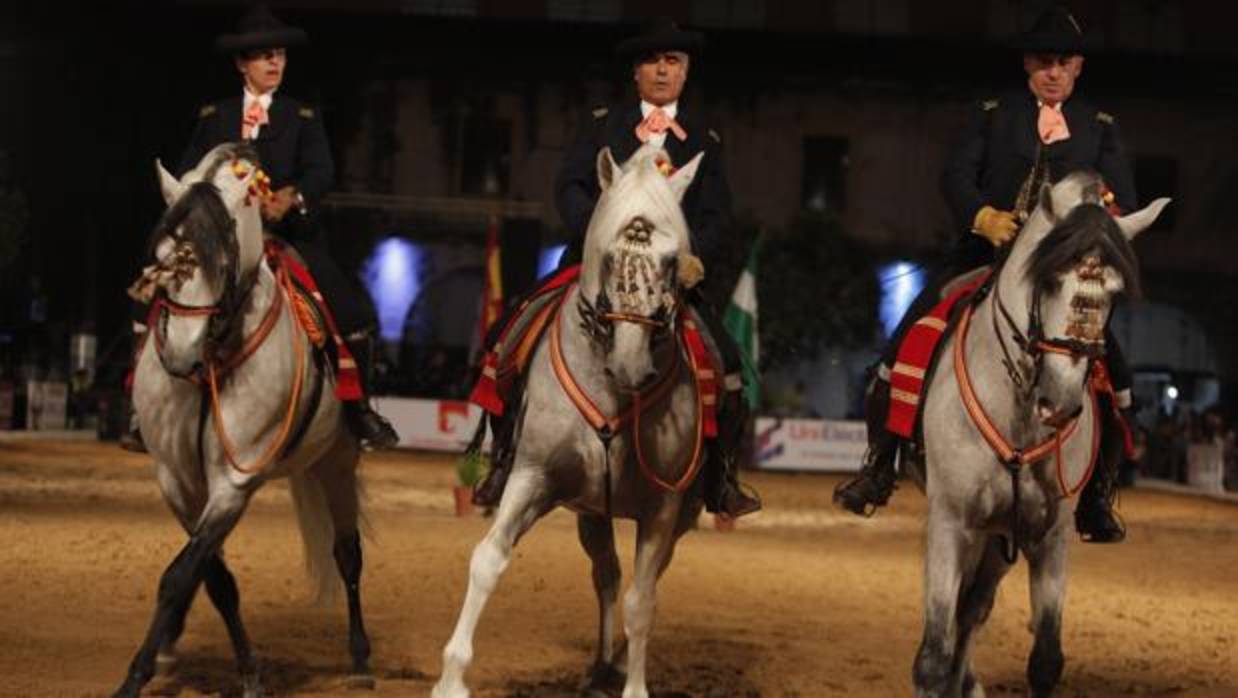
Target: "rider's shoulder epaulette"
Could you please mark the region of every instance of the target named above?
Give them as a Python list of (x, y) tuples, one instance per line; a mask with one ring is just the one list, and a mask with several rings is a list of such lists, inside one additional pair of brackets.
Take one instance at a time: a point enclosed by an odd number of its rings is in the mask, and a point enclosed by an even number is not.
[(1111, 126), (1114, 122), (1114, 117), (1110, 114), (1106, 112), (1102, 111), (1098, 111), (1096, 115), (1096, 120), (1100, 122)]
[(315, 116), (315, 109), (308, 107), (302, 107), (298, 110), (298, 114), (301, 118), (308, 119), (313, 119)]
[(609, 109), (606, 107), (598, 107), (592, 110), (592, 114), (593, 118), (598, 119), (604, 118), (608, 115)]
[(1000, 100), (995, 98), (993, 99), (984, 100), (981, 104), (982, 110), (986, 112), (991, 111), (997, 108), (1000, 104)]
[(198, 114), (199, 118), (205, 118), (210, 116), (214, 114), (217, 110), (216, 104), (208, 104), (201, 107)]
[(721, 137), (716, 130), (712, 129), (708, 129), (708, 135), (717, 143), (721, 145), (722, 141)]

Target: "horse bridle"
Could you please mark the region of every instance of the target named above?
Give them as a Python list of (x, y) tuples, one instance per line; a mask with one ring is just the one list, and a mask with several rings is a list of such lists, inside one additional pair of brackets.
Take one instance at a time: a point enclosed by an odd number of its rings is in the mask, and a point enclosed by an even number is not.
[[(1026, 334), (1021, 330), (1000, 296), (1000, 284), (994, 281), (992, 302), (997, 312), (991, 313), (994, 331), (1003, 355), (1003, 366), (1015, 387), (1027, 395), (1038, 385), (1043, 368), (1045, 354), (1057, 354), (1076, 360), (1084, 359), (1088, 361), (1089, 374), (1093, 365), (1105, 357), (1106, 350), (1103, 338), (1057, 337), (1046, 337), (1041, 312), (1042, 289), (1039, 285), (1033, 289), (1031, 306), (1028, 311), (1027, 330)], [(1000, 327), (999, 316), (1005, 322), (1019, 351), (1031, 360), (1033, 368), (1030, 378), (1023, 374), (1012, 355)], [(1076, 273), (1083, 279), (1099, 273), (1100, 260), (1098, 256), (1089, 255), (1082, 260), (1082, 268), (1077, 268)], [(1000, 267), (994, 273), (995, 280), (1001, 272)]]
[[(253, 270), (239, 277), (237, 272), (238, 256), (236, 250), (230, 250), (223, 274), (224, 288), (218, 300), (214, 304), (194, 305), (180, 303), (171, 299), (166, 288), (160, 287), (154, 297), (150, 311), (156, 343), (156, 351), (162, 363), (168, 317), (206, 317), (208, 324), (204, 358), (208, 361), (219, 360), (229, 346), (239, 339), (239, 327), (235, 321), (237, 313), (250, 295), (257, 282), (257, 269)], [(235, 238), (235, 220), (229, 220), (230, 229), (221, 233)], [(187, 245), (191, 243), (176, 235), (169, 235), (179, 245)]]
[(591, 303), (583, 293), (578, 294), (578, 309), (582, 319), (581, 324), (582, 328), (591, 339), (607, 351), (613, 346), (615, 324), (625, 322), (650, 328), (655, 333), (653, 339), (664, 337), (676, 321), (680, 300), (678, 292), (671, 298), (670, 304), (661, 304), (650, 316), (613, 310), (608, 296), (603, 290), (598, 292), (596, 300)]

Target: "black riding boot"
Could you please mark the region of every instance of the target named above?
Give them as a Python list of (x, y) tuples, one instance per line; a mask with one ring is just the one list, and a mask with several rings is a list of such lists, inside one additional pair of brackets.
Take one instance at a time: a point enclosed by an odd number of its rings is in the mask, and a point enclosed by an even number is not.
[[(493, 435), (493, 439), (489, 469), (484, 479), (474, 487), (472, 500), (475, 505), (483, 507), (494, 507), (499, 504), (509, 476), (515, 452), (512, 441), (516, 419), (516, 410), (507, 410), (503, 417), (489, 417), (483, 414), (483, 420), (489, 418)], [(512, 387), (510, 406), (519, 405), (520, 393), (523, 386), (519, 382)], [(480, 448), (480, 441), (475, 447)]]
[(136, 413), (133, 407), (131, 397), (126, 397), (127, 428), (121, 434), (118, 441), (119, 446), (124, 449), (132, 452), (141, 453), (149, 452), (145, 445)]
[[(1116, 494), (1119, 465), (1124, 454), (1124, 430), (1115, 417), (1103, 421), (1104, 433), (1094, 472), (1080, 495), (1075, 511), (1076, 529), (1085, 543), (1117, 543), (1124, 540), (1126, 533), (1124, 526), (1113, 509), (1113, 502)], [(1128, 424), (1132, 424), (1129, 414), (1123, 414)], [(1106, 406), (1102, 406), (1102, 413), (1111, 414)]]
[[(140, 425), (132, 401), (132, 389), (125, 395), (126, 429), (121, 434), (118, 442), (120, 447), (126, 450), (139, 453), (147, 453), (148, 449), (146, 447), (140, 429)], [(142, 332), (138, 332), (135, 326), (131, 356), (130, 370), (136, 372), (138, 354), (143, 346), (146, 334)]]
[(833, 498), (834, 503), (858, 515), (871, 516), (877, 508), (886, 504), (894, 489), (897, 477), (895, 462), (900, 440), (885, 427), (890, 403), (890, 384), (878, 376), (874, 376), (866, 400), (866, 419), (869, 446), (859, 473), (852, 479), (837, 486)]
[(362, 385), (363, 395), (361, 400), (344, 402), (344, 410), (347, 423), (364, 448), (368, 450), (392, 448), (398, 443), (399, 437), (387, 420), (375, 411), (370, 403), (370, 384), (374, 345), (373, 334), (368, 331), (359, 331), (348, 336), (346, 340), (356, 362)]
[(763, 506), (756, 493), (748, 494), (739, 481), (738, 474), (739, 454), (747, 422), (747, 409), (741, 394), (734, 392), (727, 396), (726, 404), (718, 415), (718, 435), (707, 448), (704, 477), (704, 498), (707, 511), (735, 518), (759, 511)]

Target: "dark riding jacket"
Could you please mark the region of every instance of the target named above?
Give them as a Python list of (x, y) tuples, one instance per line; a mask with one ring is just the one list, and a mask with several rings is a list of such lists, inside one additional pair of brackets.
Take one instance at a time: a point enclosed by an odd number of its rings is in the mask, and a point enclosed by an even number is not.
[(985, 204), (1004, 211), (1014, 211), (1019, 193), (1037, 161), (1041, 148), (1045, 149), (1048, 181), (1055, 182), (1074, 171), (1084, 169), (1097, 171), (1115, 196), (1117, 205), (1127, 213), (1137, 207), (1134, 177), (1113, 116), (1074, 96), (1063, 104), (1061, 109), (1071, 136), (1066, 140), (1043, 146), (1038, 131), (1039, 105), (1034, 95), (1025, 89), (980, 102), (948, 159), (941, 178), (942, 191), (962, 233), (956, 251), (959, 268), (971, 268), (993, 262), (995, 248), (986, 240), (970, 231), (977, 213)]
[[(333, 312), (339, 329), (346, 335), (372, 328), (377, 322), (372, 302), (353, 277), (343, 272), (335, 261), (327, 244), (319, 211), (321, 202), (334, 184), (334, 166), (320, 110), (276, 93), (268, 110), (268, 119), (251, 142), (258, 151), (262, 167), (271, 179), (271, 190), (293, 185), (304, 200), (304, 213), (295, 204), (280, 222), (266, 225), (268, 231), (293, 244), (308, 266)], [(238, 95), (201, 107), (196, 127), (180, 163), (179, 175), (193, 168), (207, 152), (219, 144), (241, 140), (243, 97)]]
[[(271, 187), (273, 191), (292, 184), (305, 201), (305, 216), (294, 206), (281, 222), (272, 227), (272, 232), (294, 243), (318, 237), (314, 214), (318, 205), (333, 185), (334, 169), (330, 149), (319, 110), (305, 105), (293, 98), (276, 93), (268, 110), (269, 122), (261, 126), (257, 138), (252, 141), (259, 154), (262, 167), (271, 179)], [(180, 162), (178, 176), (191, 169), (213, 148), (223, 143), (241, 141), (243, 97), (239, 95), (202, 106), (193, 134)]]
[[(560, 267), (579, 262), (588, 225), (600, 194), (597, 178), (597, 157), (602, 148), (609, 146), (614, 160), (622, 165), (642, 144), (634, 132), (643, 119), (639, 100), (633, 99), (611, 108), (597, 108), (578, 131), (566, 154), (555, 183), (555, 201), (560, 216), (571, 237)], [(681, 109), (675, 118), (688, 136), (683, 142), (667, 131), (664, 146), (675, 168), (683, 166), (699, 153), (706, 153), (699, 168), (681, 203), (690, 231), (693, 252), (704, 261), (707, 269), (720, 246), (732, 221), (731, 196), (722, 161), (722, 145), (720, 136)]]

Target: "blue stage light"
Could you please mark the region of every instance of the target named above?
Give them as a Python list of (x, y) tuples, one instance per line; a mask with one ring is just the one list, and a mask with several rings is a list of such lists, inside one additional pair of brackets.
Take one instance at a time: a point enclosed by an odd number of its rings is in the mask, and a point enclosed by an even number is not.
[(922, 268), (907, 262), (900, 261), (888, 264), (877, 269), (882, 295), (879, 308), (880, 321), (887, 337), (892, 335), (908, 308), (923, 288), (925, 273)]
[(364, 265), (363, 278), (377, 309), (381, 338), (390, 341), (397, 341), (401, 338), (406, 314), (421, 290), (421, 275), (424, 252), (417, 244), (401, 237), (389, 237), (380, 242)]
[(548, 247), (542, 249), (539, 255), (538, 268), (538, 278), (543, 278), (552, 272), (558, 267), (559, 261), (566, 249), (566, 243)]

